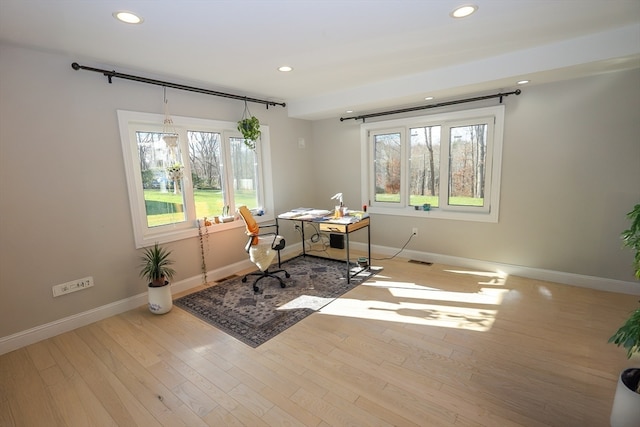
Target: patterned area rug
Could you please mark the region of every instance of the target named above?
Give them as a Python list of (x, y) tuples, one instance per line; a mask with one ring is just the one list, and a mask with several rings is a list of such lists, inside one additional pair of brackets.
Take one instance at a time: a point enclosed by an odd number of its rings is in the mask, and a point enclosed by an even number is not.
[[(284, 278), (284, 273), (277, 274), (286, 282), (286, 288), (281, 288), (277, 279), (269, 278), (261, 279), (258, 283), (260, 290), (256, 295), (251, 285), (257, 276), (249, 276), (246, 283), (241, 283), (242, 276), (238, 276), (189, 295), (180, 298), (174, 301), (174, 305), (194, 315), (254, 348), (265, 342), (326, 305), (380, 271), (375, 269), (362, 271), (348, 284), (346, 278), (346, 262), (306, 256), (294, 258), (282, 263), (282, 267), (290, 273), (290, 279)], [(361, 269), (354, 265), (355, 271)]]

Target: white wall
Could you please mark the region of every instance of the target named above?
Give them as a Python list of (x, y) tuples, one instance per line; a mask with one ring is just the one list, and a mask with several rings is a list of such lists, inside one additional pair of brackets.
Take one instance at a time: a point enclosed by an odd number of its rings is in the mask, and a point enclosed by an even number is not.
[[(138, 277), (140, 251), (135, 251), (116, 113), (117, 109), (162, 113), (163, 93), (162, 87), (116, 79), (110, 85), (100, 73), (72, 70), (73, 61), (111, 70), (113, 65), (90, 64), (75, 58), (0, 44), (0, 337), (48, 323), (146, 292), (146, 283)], [(289, 119), (285, 108), (250, 104), (251, 112), (270, 127), (276, 210), (283, 211), (301, 203), (312, 204), (313, 194), (306, 190), (313, 181), (308, 172), (312, 152), (298, 149), (298, 138), (311, 139), (311, 125), (308, 121)], [(243, 102), (169, 89), (167, 93), (171, 114), (234, 121), (241, 119), (244, 108)], [(210, 249), (206, 266), (212, 270), (246, 259), (243, 229), (209, 235)], [(176, 282), (200, 275), (200, 250), (197, 238), (167, 244), (176, 262)], [(93, 288), (56, 298), (52, 297), (51, 286), (92, 275), (96, 284)], [(148, 76), (173, 81), (177, 80), (164, 76)], [(181, 82), (195, 86), (198, 82)], [(132, 70), (117, 70), (134, 74)]]
[[(620, 232), (629, 225), (624, 216), (640, 199), (640, 69), (538, 86), (524, 86), (522, 95), (504, 98), (506, 104), (500, 217), (498, 224), (380, 215), (372, 215), (372, 245), (401, 248), (409, 237), (413, 227), (419, 227), (419, 237), (412, 240), (407, 250), (618, 280), (633, 281), (631, 251), (621, 248)], [(316, 193), (324, 197), (342, 190), (348, 207), (360, 204), (360, 122), (332, 119), (313, 123), (316, 172), (328, 170)], [(467, 104), (458, 108), (474, 108), (499, 102), (495, 100), (488, 103)]]

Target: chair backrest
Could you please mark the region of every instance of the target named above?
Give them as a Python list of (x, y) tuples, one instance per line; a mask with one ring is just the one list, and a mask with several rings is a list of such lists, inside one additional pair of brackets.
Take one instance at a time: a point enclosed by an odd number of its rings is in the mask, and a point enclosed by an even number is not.
[(259, 236), (258, 238), (259, 230), (259, 226), (252, 214), (250, 210), (245, 206), (240, 206), (238, 209), (239, 214), (243, 219), (245, 223), (246, 229), (245, 233), (249, 236), (253, 236), (251, 245), (257, 245), (259, 241)]

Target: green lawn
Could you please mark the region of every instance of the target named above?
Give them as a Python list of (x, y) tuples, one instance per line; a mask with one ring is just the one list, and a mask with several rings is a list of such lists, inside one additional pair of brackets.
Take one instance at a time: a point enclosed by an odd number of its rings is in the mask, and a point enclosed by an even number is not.
[[(148, 226), (150, 227), (184, 221), (183, 203), (182, 194), (173, 194), (173, 192), (164, 192), (154, 189), (147, 189), (143, 191), (146, 204)], [(194, 190), (194, 196), (196, 208), (196, 214), (198, 218), (211, 217), (222, 214), (224, 204), (223, 195), (221, 190)], [(236, 207), (244, 204), (251, 208), (255, 208), (255, 192), (251, 191), (236, 191)]]
[[(453, 197), (449, 200), (451, 205), (468, 206), (483, 206), (484, 202), (484, 198), (460, 197)], [(426, 203), (431, 205), (431, 207), (438, 207), (438, 196), (422, 196), (412, 195), (410, 198), (410, 206), (421, 206)], [(387, 202), (400, 202), (400, 194), (376, 194), (376, 201)]]

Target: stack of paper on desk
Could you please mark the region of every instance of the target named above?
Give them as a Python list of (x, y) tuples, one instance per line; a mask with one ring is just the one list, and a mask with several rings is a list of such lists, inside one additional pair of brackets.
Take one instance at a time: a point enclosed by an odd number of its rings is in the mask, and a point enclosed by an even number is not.
[(277, 216), (280, 218), (287, 219), (291, 219), (301, 215), (303, 214), (299, 212), (289, 211), (291, 212), (286, 212), (279, 215)]
[(367, 212), (363, 211), (349, 211), (347, 215), (356, 217), (360, 219), (364, 218), (369, 217), (369, 214)]
[(316, 217), (328, 215), (332, 212), (328, 210), (318, 209), (313, 209), (313, 210), (306, 212), (305, 213), (305, 214), (310, 215)]
[(277, 216), (280, 218), (287, 219), (293, 219), (308, 220), (320, 217), (327, 215), (331, 213), (331, 211), (324, 209), (300, 208), (291, 211), (283, 213)]
[(359, 218), (355, 216), (342, 216), (344, 217), (333, 218), (333, 217), (328, 219), (327, 222), (339, 224), (348, 224), (355, 223), (361, 220)]

